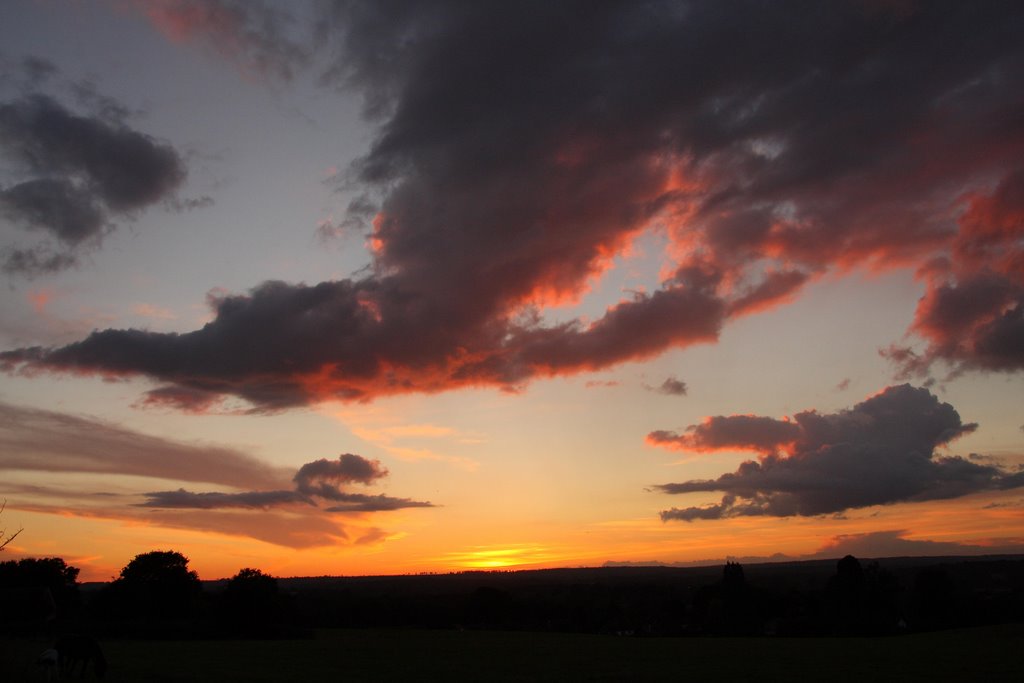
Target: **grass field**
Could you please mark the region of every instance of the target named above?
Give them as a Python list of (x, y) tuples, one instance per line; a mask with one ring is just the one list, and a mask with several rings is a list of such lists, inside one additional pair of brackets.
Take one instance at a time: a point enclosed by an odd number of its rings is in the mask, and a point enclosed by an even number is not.
[[(319, 632), (315, 639), (264, 641), (102, 641), (110, 665), (107, 682), (141, 682), (380, 681), (574, 681), (578, 680), (723, 681), (815, 680), (826, 681), (1024, 681), (1024, 623), (890, 638), (802, 639), (774, 638), (623, 638), (589, 635), (463, 631), (392, 631), (340, 630)], [(1, 644), (0, 681), (43, 681), (32, 660), (51, 643), (43, 640), (6, 640)]]

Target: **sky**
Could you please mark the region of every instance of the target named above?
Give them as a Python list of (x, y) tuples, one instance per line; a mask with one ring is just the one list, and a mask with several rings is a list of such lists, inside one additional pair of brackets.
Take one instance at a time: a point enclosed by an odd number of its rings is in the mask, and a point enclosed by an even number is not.
[(3, 557), (62, 556), (88, 580), (107, 580), (139, 552), (177, 549), (206, 580), (254, 567), (284, 577), (795, 558), (1024, 552), (1024, 6), (1017, 2), (371, 2), (199, 0), (11, 0), (0, 5), (0, 395), (0, 528), (20, 532)]

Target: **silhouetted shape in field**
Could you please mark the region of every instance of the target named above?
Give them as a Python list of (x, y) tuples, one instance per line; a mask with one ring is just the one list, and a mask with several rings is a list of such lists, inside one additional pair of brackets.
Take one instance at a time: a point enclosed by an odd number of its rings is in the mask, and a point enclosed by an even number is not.
[(80, 607), (77, 579), (78, 569), (68, 565), (60, 558), (24, 558), (17, 561), (0, 562), (0, 622), (8, 628), (21, 633), (53, 633), (52, 627), (56, 619), (68, 617)]
[(694, 596), (694, 616), (697, 624), (703, 631), (714, 634), (733, 635), (752, 635), (761, 632), (761, 615), (755, 594), (747, 584), (743, 568), (739, 563), (728, 561), (723, 568), (721, 581), (717, 584), (699, 589)]
[(40, 653), (35, 662), (36, 667), (43, 673), (43, 677), (47, 682), (51, 681), (54, 677), (59, 675), (59, 654), (57, 650), (53, 648), (49, 648)]
[(838, 561), (836, 574), (829, 579), (826, 589), (834, 630), (839, 633), (855, 633), (861, 631), (864, 625), (863, 603), (864, 597), (864, 573), (859, 561), (850, 554)]
[(103, 678), (107, 670), (107, 662), (102, 650), (96, 640), (88, 636), (82, 635), (69, 635), (59, 638), (53, 647), (58, 652), (59, 671), (61, 677), (73, 677), (77, 671), (79, 678), (85, 678), (91, 663), (93, 672), (97, 678)]
[(191, 611), (194, 603), (201, 593), (201, 584), (196, 573), (188, 569), (188, 558), (176, 551), (153, 551), (138, 555), (121, 570), (120, 576), (105, 589), (103, 597), (107, 608), (113, 616), (129, 616), (161, 619), (187, 616)]
[(277, 579), (264, 573), (259, 569), (243, 568), (229, 581), (223, 595), (225, 612), (230, 625), (248, 634), (262, 634), (271, 632), (281, 617), (278, 601), (279, 595)]
[(865, 569), (853, 555), (847, 555), (837, 562), (837, 573), (830, 578), (826, 587), (826, 601), (833, 632), (840, 634), (876, 635), (897, 632), (901, 616), (898, 604), (899, 583), (892, 573), (880, 567), (877, 562), (870, 563)]

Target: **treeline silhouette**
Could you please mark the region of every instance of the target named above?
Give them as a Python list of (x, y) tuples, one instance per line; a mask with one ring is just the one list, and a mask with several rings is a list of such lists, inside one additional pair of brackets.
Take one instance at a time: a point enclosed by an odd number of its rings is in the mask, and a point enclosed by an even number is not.
[(707, 568), (625, 567), (369, 577), (276, 578), (247, 567), (228, 580), (201, 582), (184, 555), (174, 551), (155, 551), (135, 556), (110, 583), (80, 586), (77, 569), (56, 558), (0, 562), (0, 629), (11, 635), (52, 635), (71, 632), (129, 638), (273, 638), (309, 636), (315, 628), (403, 628), (523, 630), (603, 633), (623, 635), (804, 636), (885, 635), (988, 624), (1024, 621), (1024, 559), (905, 558), (863, 563), (850, 555), (838, 560), (740, 566), (734, 562)]

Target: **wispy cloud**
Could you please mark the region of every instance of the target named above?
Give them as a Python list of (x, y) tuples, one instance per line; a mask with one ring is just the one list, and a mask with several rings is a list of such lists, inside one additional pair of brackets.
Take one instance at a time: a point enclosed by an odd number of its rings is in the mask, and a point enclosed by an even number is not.
[[(151, 436), (92, 418), (0, 403), (0, 469), (10, 474), (0, 492), (10, 496), (12, 508), (27, 511), (146, 522), (151, 524), (240, 535), (290, 547), (308, 547), (332, 544), (348, 538), (348, 526), (364, 530), (365, 524), (353, 521), (368, 513), (434, 506), (429, 502), (352, 490), (353, 485), (367, 487), (389, 476), (381, 462), (346, 453), (333, 460), (321, 459), (307, 463), (296, 471), (272, 467), (252, 456), (221, 446), (190, 444)], [(184, 488), (140, 492), (134, 476), (157, 481), (186, 481), (207, 486), (216, 484), (229, 490), (191, 491)], [(78, 485), (20, 481), (16, 474), (29, 471), (57, 480), (73, 475), (80, 479)], [(91, 480), (88, 475), (104, 475)]]

